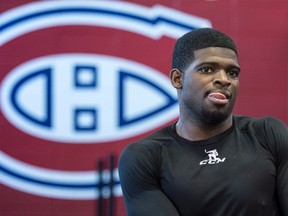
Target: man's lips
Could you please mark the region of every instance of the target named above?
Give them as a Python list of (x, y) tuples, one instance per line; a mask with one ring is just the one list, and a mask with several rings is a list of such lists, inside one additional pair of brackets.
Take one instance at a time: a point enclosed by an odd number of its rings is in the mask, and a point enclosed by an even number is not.
[(231, 93), (228, 91), (223, 91), (219, 92), (212, 92), (207, 95), (209, 96), (207, 96), (210, 101), (215, 104), (220, 105), (224, 105), (228, 103), (230, 98), (231, 98)]

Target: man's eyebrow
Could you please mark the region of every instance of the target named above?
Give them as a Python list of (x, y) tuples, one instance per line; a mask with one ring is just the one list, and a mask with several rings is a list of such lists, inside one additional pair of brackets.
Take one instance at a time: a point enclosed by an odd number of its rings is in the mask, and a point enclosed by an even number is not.
[[(195, 67), (199, 67), (207, 65), (217, 66), (221, 65), (217, 62), (211, 61), (206, 61), (204, 62), (200, 62), (200, 63), (195, 65)], [(240, 72), (241, 70), (241, 69), (239, 65), (237, 64), (230, 64), (226, 67), (230, 68), (234, 68), (239, 70)]]
[(214, 65), (219, 65), (219, 63), (212, 61), (204, 61), (206, 62), (201, 62), (198, 64), (195, 65), (198, 66), (199, 66), (207, 64)]

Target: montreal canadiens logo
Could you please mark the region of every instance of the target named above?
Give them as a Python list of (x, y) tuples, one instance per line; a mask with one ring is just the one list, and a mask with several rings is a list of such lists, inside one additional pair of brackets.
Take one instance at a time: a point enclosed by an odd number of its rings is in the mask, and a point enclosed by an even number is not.
[(72, 143), (77, 142), (94, 143), (115, 140), (142, 133), (156, 126), (160, 119), (172, 119), (177, 112), (174, 90), (167, 85), (167, 77), (147, 66), (119, 58), (107, 56), (80, 54), (60, 54), (33, 60), (20, 66), (10, 73), (2, 84), (2, 109), (8, 119), (21, 130), (33, 136), (49, 140)]
[[(138, 136), (177, 118), (177, 103), (176, 92), (170, 86), (168, 77), (151, 66), (122, 57), (96, 53), (76, 52), (55, 53), (31, 59), (20, 64), (10, 70), (1, 82), (1, 111), (6, 120), (18, 130), (33, 138), (63, 145), (84, 143), (88, 145), (113, 142)], [(153, 40), (157, 40), (163, 36), (175, 39), (191, 29), (203, 27), (210, 27), (211, 23), (207, 20), (187, 14), (159, 5), (147, 7), (125, 2), (69, 1), (55, 1), (34, 3), (19, 7), (3, 14), (0, 23), (0, 46), (4, 45), (20, 37), (36, 31), (40, 31), (54, 27), (76, 26), (84, 26), (116, 29), (146, 37)], [(69, 199), (96, 199), (101, 191), (97, 190), (100, 175), (95, 171), (68, 171), (45, 168), (27, 163), (9, 155), (4, 151), (0, 151), (0, 158), (1, 169), (0, 178), (4, 185), (24, 192), (47, 197)], [(115, 185), (112, 192), (117, 196), (122, 196), (116, 168), (114, 172)]]

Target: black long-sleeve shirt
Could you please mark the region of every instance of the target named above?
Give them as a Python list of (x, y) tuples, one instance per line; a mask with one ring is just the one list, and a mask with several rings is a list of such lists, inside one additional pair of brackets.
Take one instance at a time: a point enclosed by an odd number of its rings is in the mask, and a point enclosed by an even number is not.
[(126, 147), (119, 160), (119, 175), (128, 216), (213, 216), (270, 216), (275, 215), (288, 216), (288, 129), (283, 123), (276, 119), (268, 117), (258, 119), (241, 116), (233, 116), (233, 127), (226, 131), (207, 140), (195, 141), (189, 141), (176, 135), (175, 125), (170, 125), (147, 137)]

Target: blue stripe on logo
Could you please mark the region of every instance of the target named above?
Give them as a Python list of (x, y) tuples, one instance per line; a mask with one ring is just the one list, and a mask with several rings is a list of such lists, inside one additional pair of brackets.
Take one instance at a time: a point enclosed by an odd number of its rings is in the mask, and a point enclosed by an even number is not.
[[(100, 184), (95, 182), (96, 183), (84, 184), (80, 184), (74, 183), (76, 184), (68, 183), (62, 183), (43, 181), (25, 176), (22, 175), (13, 171), (13, 170), (0, 166), (0, 170), (7, 174), (7, 175), (12, 176), (12, 177), (23, 181), (39, 184), (49, 186), (66, 188), (81, 189), (95, 189), (95, 190), (99, 189), (100, 185), (102, 187), (108, 186), (111, 184), (108, 182), (104, 182)], [(119, 185), (120, 185), (120, 182), (118, 181), (113, 182), (114, 186)]]
[(13, 27), (13, 26), (25, 21), (41, 17), (43, 16), (61, 14), (78, 13), (82, 13), (87, 14), (85, 13), (96, 14), (106, 14), (110, 16), (120, 17), (132, 19), (137, 20), (137, 21), (147, 23), (152, 25), (156, 25), (160, 23), (167, 23), (190, 30), (197, 28), (197, 27), (189, 25), (174, 21), (172, 19), (168, 19), (160, 16), (153, 19), (153, 18), (149, 19), (144, 17), (139, 16), (125, 13), (121, 12), (117, 12), (108, 10), (101, 9), (79, 8), (67, 8), (65, 9), (59, 9), (49, 10), (41, 12), (39, 12), (28, 15), (12, 20), (1, 26), (0, 27), (0, 32), (4, 32), (3, 31)]

